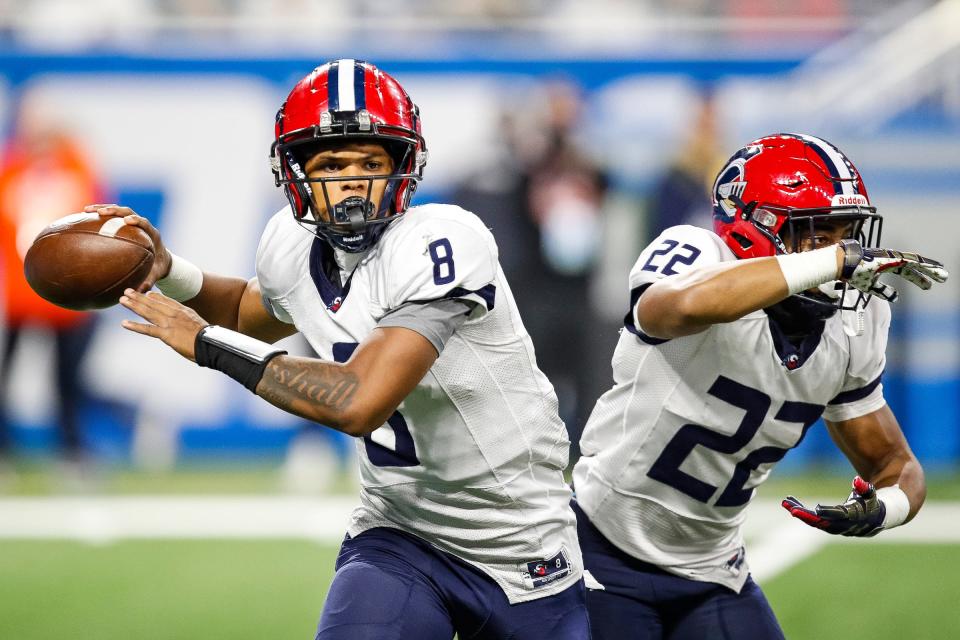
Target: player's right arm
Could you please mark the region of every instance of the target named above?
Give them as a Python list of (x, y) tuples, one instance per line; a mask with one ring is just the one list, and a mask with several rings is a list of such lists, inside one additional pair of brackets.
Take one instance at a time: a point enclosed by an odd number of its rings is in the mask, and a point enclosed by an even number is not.
[(915, 254), (876, 248), (862, 248), (857, 241), (842, 239), (842, 228), (818, 230), (818, 243), (822, 248), (771, 257), (718, 262), (707, 259), (701, 267), (696, 261), (712, 248), (705, 231), (687, 227), (675, 227), (665, 232), (641, 254), (631, 278), (634, 291), (642, 291), (632, 310), (638, 329), (651, 338), (669, 339), (698, 333), (715, 324), (730, 322), (781, 301), (790, 295), (804, 292), (834, 280), (842, 280), (862, 292), (892, 301), (898, 296), (896, 290), (876, 280), (881, 273), (895, 274), (923, 289), (929, 289), (933, 282), (945, 282), (948, 274), (941, 263)]
[[(263, 341), (273, 343), (296, 332), (295, 326), (279, 320), (269, 313), (264, 305), (258, 281), (255, 277), (249, 280), (207, 272), (203, 272), (202, 284), (197, 294), (182, 302), (211, 323), (240, 332)], [(150, 237), (153, 242), (156, 256), (150, 273), (139, 289), (142, 293), (150, 290), (157, 281), (168, 276), (171, 266), (171, 254), (164, 244), (160, 232), (145, 218), (135, 213), (132, 209), (112, 204), (95, 204), (86, 206), (83, 211), (102, 215), (123, 217), (126, 223), (142, 228)]]
[[(644, 333), (653, 338), (670, 339), (698, 333), (715, 324), (731, 322), (753, 312), (771, 306), (792, 294), (777, 257), (766, 257), (722, 262), (681, 270), (683, 265), (676, 263), (669, 269), (677, 273), (656, 279), (646, 287), (632, 311)], [(843, 265), (844, 253), (838, 244), (836, 248), (836, 272), (832, 278), (837, 278)], [(662, 264), (641, 254), (640, 262), (655, 266)], [(659, 243), (655, 242), (644, 253), (655, 251)], [(670, 259), (667, 253), (662, 259)]]

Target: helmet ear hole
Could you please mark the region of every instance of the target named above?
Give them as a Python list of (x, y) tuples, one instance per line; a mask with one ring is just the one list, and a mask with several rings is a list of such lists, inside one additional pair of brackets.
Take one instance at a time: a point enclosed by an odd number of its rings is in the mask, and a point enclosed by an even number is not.
[(733, 232), (729, 235), (737, 242), (745, 251), (753, 246), (753, 242), (745, 236), (737, 232)]

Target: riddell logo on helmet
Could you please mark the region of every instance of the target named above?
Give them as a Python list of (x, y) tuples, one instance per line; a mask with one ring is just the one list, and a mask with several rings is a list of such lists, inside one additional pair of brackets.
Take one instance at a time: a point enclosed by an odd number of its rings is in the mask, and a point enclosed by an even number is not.
[(865, 196), (858, 194), (851, 195), (836, 195), (832, 197), (832, 206), (869, 206), (869, 202)]

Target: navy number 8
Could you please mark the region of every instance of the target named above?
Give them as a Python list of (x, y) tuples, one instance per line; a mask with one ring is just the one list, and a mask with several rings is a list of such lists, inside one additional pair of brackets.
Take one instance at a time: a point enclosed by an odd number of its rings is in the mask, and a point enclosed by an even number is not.
[[(416, 466), (420, 464), (415, 447), (415, 443), (403, 416), (399, 411), (395, 411), (387, 420), (387, 424), (392, 430), (395, 436), (395, 448), (391, 449), (376, 442), (368, 435), (363, 438), (368, 458), (373, 465), (381, 467), (401, 467)], [(332, 347), (333, 358), (337, 362), (347, 362), (358, 346), (358, 343), (334, 343)]]
[(434, 264), (433, 273), (433, 277), (435, 285), (443, 285), (452, 282), (455, 278), (455, 268), (453, 260), (452, 249), (449, 239), (443, 238), (433, 242), (428, 245), (429, 253)]

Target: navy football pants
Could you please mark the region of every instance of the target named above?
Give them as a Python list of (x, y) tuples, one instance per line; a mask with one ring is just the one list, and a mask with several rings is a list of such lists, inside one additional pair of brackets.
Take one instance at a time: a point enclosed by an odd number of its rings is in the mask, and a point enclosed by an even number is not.
[(605, 589), (587, 589), (587, 603), (594, 640), (783, 640), (784, 635), (766, 599), (758, 585), (750, 577), (739, 594), (719, 584), (691, 580), (669, 573), (626, 554), (612, 544), (594, 526), (583, 511), (574, 503), (578, 521), (578, 534), (584, 557), (585, 568)]
[(433, 547), (417, 537), (389, 528), (376, 528), (344, 541), (336, 565), (336, 572), (319, 622), (316, 640), (451, 640), (456, 632), (461, 640), (590, 640), (590, 631), (582, 581), (555, 595), (511, 605), (497, 583), (474, 567)]

